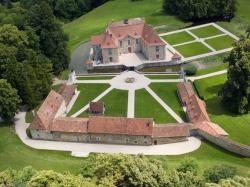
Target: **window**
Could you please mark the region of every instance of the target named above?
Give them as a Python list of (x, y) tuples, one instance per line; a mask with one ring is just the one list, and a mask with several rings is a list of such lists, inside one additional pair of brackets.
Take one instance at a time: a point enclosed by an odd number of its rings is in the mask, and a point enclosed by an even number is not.
[(120, 47), (122, 47), (122, 41), (120, 41)]
[(96, 137), (96, 141), (100, 141), (102, 139), (100, 137)]
[(109, 58), (110, 62), (113, 62), (113, 58), (111, 57)]
[(132, 44), (131, 43), (131, 40), (129, 38), (128, 40), (128, 45)]
[(159, 52), (160, 50), (159, 46), (156, 46), (156, 52)]
[(156, 57), (156, 59), (159, 59), (159, 54), (157, 54)]
[(108, 50), (109, 55), (112, 55), (112, 49), (110, 47)]
[(136, 44), (139, 44), (139, 40), (137, 38), (136, 40)]

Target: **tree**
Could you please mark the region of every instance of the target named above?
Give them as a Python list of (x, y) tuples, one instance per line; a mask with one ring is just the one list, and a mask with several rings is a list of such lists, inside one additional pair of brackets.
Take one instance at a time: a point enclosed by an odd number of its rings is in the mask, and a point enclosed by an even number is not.
[(27, 16), (27, 22), (26, 24), (34, 29), (39, 38), (40, 49), (42, 53), (43, 54), (50, 59), (53, 65), (53, 70), (55, 74), (58, 74), (68, 67), (69, 61), (69, 52), (67, 46), (67, 44), (68, 38), (66, 34), (64, 34), (61, 24), (58, 23), (54, 16), (50, 6), (49, 4), (43, 1), (41, 1), (41, 2), (34, 5), (29, 9)]
[(248, 112), (250, 104), (250, 39), (248, 39), (242, 38), (237, 44), (235, 48), (231, 52), (229, 56), (224, 60), (229, 63), (229, 66), (227, 76), (228, 79), (219, 93), (222, 99), (222, 103), (232, 112), (241, 114), (246, 113)]
[(208, 0), (164, 0), (163, 3), (163, 10), (168, 14), (172, 14), (176, 15), (185, 20), (192, 20), (192, 21), (208, 19), (212, 19), (216, 18), (221, 19), (221, 18), (226, 19), (231, 19), (234, 15), (234, 13), (236, 9), (236, 0), (212, 0), (214, 1)]
[(250, 38), (250, 26), (249, 26), (246, 31), (246, 37), (249, 38)]
[(16, 112), (18, 111), (21, 100), (17, 93), (17, 90), (11, 87), (11, 86), (6, 80), (2, 79), (0, 79), (0, 117), (1, 117), (5, 119), (9, 119), (13, 118)]
[(204, 171), (204, 176), (206, 180), (206, 181), (214, 183), (218, 183), (221, 179), (225, 179), (234, 177), (236, 173), (236, 168), (231, 166), (225, 165), (219, 165), (210, 168)]
[(183, 159), (180, 164), (177, 168), (177, 171), (180, 172), (186, 173), (189, 172), (194, 173), (192, 174), (197, 175), (199, 170), (199, 168), (197, 160), (193, 158), (185, 158), (187, 159)]

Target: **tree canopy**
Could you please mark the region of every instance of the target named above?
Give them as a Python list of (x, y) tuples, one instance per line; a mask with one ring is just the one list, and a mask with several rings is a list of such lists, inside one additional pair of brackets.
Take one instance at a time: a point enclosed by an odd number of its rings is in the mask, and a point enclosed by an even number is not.
[(168, 14), (173, 14), (179, 16), (181, 19), (194, 21), (208, 19), (215, 19), (213, 18), (222, 19), (231, 19), (234, 15), (236, 8), (236, 0), (164, 0), (163, 3), (163, 10)]
[(227, 80), (219, 94), (222, 98), (222, 103), (232, 112), (240, 114), (246, 113), (249, 111), (250, 101), (250, 39), (244, 38), (242, 38), (231, 52), (229, 56), (224, 60), (229, 63), (228, 73), (227, 74), (228, 80)]

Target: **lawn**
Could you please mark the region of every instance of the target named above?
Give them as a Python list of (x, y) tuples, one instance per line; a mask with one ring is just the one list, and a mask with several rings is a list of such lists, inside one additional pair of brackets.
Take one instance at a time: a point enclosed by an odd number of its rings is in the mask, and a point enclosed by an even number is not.
[(80, 76), (76, 78), (78, 79), (76, 80), (109, 80), (115, 77), (113, 76)]
[(174, 123), (176, 122), (174, 118), (153, 98), (145, 89), (139, 89), (141, 90), (136, 90), (135, 95), (135, 117), (142, 118), (154, 118), (155, 122), (159, 124)]
[(195, 81), (195, 85), (200, 96), (203, 96), (205, 100), (207, 106), (207, 110), (212, 121), (218, 124), (228, 132), (230, 138), (244, 144), (250, 145), (250, 140), (249, 136), (250, 132), (250, 124), (249, 126), (250, 118), (250, 114), (248, 114), (237, 116), (227, 111), (221, 104), (220, 99), (218, 96), (218, 92), (221, 88), (223, 84), (226, 80), (226, 74), (222, 75), (221, 75)]
[(180, 20), (174, 16), (169, 16), (162, 13), (162, 0), (154, 0), (156, 1), (148, 0), (139, 1), (123, 0), (114, 0), (108, 2), (101, 6), (88, 13), (73, 21), (69, 23), (64, 25), (64, 30), (69, 36), (69, 47), (71, 51), (84, 42), (88, 41), (92, 35), (101, 34), (99, 33), (104, 32), (105, 27), (113, 20), (115, 21), (122, 20), (125, 18), (129, 18), (144, 17), (148, 23), (156, 26), (159, 25), (165, 24), (173, 30), (175, 30), (186, 26), (191, 23), (185, 23)]
[(158, 75), (145, 75), (147, 78), (152, 79), (179, 79), (180, 77), (180, 75), (173, 75), (169, 74), (171, 75), (165, 74), (160, 74)]
[(205, 69), (202, 69), (198, 70), (196, 74), (194, 75), (197, 76), (211, 73), (218, 71), (224, 70), (227, 69), (228, 65), (228, 63), (224, 63), (216, 66), (212, 66)]
[(88, 103), (94, 99), (109, 87), (109, 85), (107, 84), (77, 84), (77, 88), (80, 92), (80, 93), (75, 103), (72, 108), (68, 114), (68, 116), (72, 115), (78, 111), (83, 107), (88, 104)]
[(151, 85), (150, 83), (150, 88), (167, 104), (174, 110), (177, 114), (178, 115), (185, 121), (186, 119), (186, 115), (179, 100), (179, 98), (177, 94), (177, 84), (175, 83), (152, 83)]
[(197, 37), (201, 38), (205, 38), (221, 34), (225, 34), (223, 32), (211, 25), (209, 26), (207, 26), (199, 28), (188, 30), (191, 32), (197, 36)]
[(211, 50), (201, 43), (199, 42), (193, 42), (195, 43), (188, 44), (177, 46), (174, 48), (185, 57), (189, 57), (203, 54), (211, 52)]
[(128, 91), (124, 90), (120, 90), (114, 89), (107, 95), (103, 98), (101, 99), (105, 104), (105, 116), (126, 117), (127, 117), (127, 113), (128, 97)]
[(168, 44), (173, 45), (179, 44), (195, 40), (195, 38), (185, 31), (180, 32), (176, 33), (163, 36), (162, 37)]
[(219, 50), (220, 50), (233, 47), (233, 44), (235, 41), (233, 38), (227, 35), (223, 36), (222, 36), (206, 40), (204, 41), (208, 44), (213, 48), (218, 51)]

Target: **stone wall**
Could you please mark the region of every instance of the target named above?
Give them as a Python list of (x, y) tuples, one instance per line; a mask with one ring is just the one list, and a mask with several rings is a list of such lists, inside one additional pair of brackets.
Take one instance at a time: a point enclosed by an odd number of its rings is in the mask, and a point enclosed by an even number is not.
[[(119, 57), (118, 50), (117, 48), (112, 49), (112, 53), (110, 56), (109, 51), (109, 49), (107, 48), (103, 49), (102, 50), (103, 62), (104, 64), (117, 62), (119, 61)], [(110, 57), (112, 57), (112, 62), (110, 62)]]
[(198, 135), (199, 135), (205, 139), (227, 150), (236, 154), (246, 157), (250, 157), (250, 146), (244, 145), (229, 139), (229, 138), (221, 136), (220, 137), (216, 137), (209, 134), (203, 131), (199, 130), (197, 131)]
[[(140, 52), (141, 50), (141, 39), (135, 39), (131, 37), (127, 36), (129, 37), (126, 37), (122, 40), (118, 42), (119, 48), (119, 54), (125, 54), (129, 53), (129, 47), (131, 48), (131, 52), (134, 53)], [(128, 40), (130, 40), (130, 46), (128, 41)]]
[(160, 138), (153, 138), (153, 144), (156, 145), (165, 144), (174, 143), (186, 141), (189, 140), (185, 137), (181, 137), (171, 138), (162, 137)]
[(30, 129), (31, 135), (33, 139), (44, 140), (53, 140), (53, 137), (51, 133), (44, 130), (34, 130)]
[[(156, 46), (148, 46), (148, 60), (154, 60), (152, 61), (159, 60), (164, 60), (166, 55), (165, 46), (159, 46), (159, 52), (156, 51)], [(157, 54), (158, 56), (160, 58), (157, 58)]]

